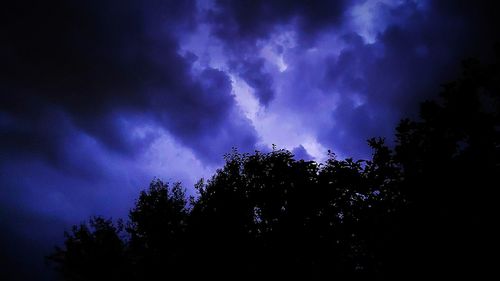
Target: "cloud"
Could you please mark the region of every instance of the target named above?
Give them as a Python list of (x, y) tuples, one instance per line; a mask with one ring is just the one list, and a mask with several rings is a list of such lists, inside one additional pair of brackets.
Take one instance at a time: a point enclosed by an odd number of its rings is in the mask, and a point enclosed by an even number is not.
[[(385, 136), (391, 141), (394, 127), (401, 118), (407, 116), (415, 117), (419, 102), (437, 95), (440, 85), (458, 74), (460, 60), (466, 57), (491, 53), (495, 35), (496, 18), (492, 15), (493, 1), (476, 6), (470, 3), (447, 1), (436, 3), (429, 1), (369, 1), (340, 2), (331, 7), (329, 3), (318, 1), (306, 8), (300, 0), (285, 8), (278, 0), (271, 3), (256, 1), (246, 2), (216, 1), (208, 15), (215, 42), (224, 44), (232, 65), (240, 65), (239, 69), (227, 67), (252, 89), (251, 93), (261, 106), (257, 110), (247, 93), (239, 93), (248, 104), (243, 106), (251, 113), (253, 124), (264, 143), (276, 143), (292, 149), (306, 140), (318, 147), (330, 148), (340, 155), (367, 158), (370, 153), (365, 140), (374, 136)], [(269, 93), (267, 100), (262, 98), (262, 92)], [(272, 92), (263, 90), (271, 88)]]
[(299, 145), (299, 146), (293, 149), (292, 152), (294, 156), (295, 159), (308, 161), (313, 159), (313, 157), (312, 156), (308, 154), (307, 150), (301, 145)]
[[(325, 91), (337, 91), (340, 96), (332, 116), (333, 121), (329, 129), (322, 130), (319, 136), (321, 143), (329, 145), (347, 154), (362, 157), (369, 154), (365, 140), (373, 136), (385, 136), (391, 142), (394, 128), (400, 119), (407, 116), (414, 117), (419, 103), (436, 95), (440, 90), (440, 85), (457, 76), (460, 69), (460, 60), (472, 56), (491, 54), (495, 36), (493, 32), (484, 36), (478, 35), (475, 30), (491, 29), (490, 23), (494, 22), (493, 17), (487, 20), (476, 17), (480, 14), (487, 17), (488, 13), (478, 12), (478, 6), (471, 5), (470, 10), (462, 6), (457, 14), (454, 3), (448, 3), (450, 10), (432, 2), (421, 3), (414, 1), (409, 1), (396, 6), (388, 6), (384, 12), (385, 22), (384, 27), (378, 34), (374, 42), (370, 42), (358, 34), (346, 32), (342, 39), (346, 44), (340, 53), (327, 57), (323, 83)], [(462, 27), (458, 32), (457, 27)]]
[[(232, 146), (248, 151), (253, 150), (257, 137), (249, 121), (236, 105), (229, 76), (223, 71), (211, 67), (195, 68), (196, 58), (180, 53), (179, 38), (196, 27), (196, 3), (192, 1), (112, 1), (94, 1), (10, 2), (4, 5), (6, 25), (0, 27), (4, 38), (0, 47), (3, 74), (0, 79), (0, 219), (3, 229), (11, 229), (1, 237), (3, 244), (13, 244), (0, 257), (21, 256), (23, 262), (6, 274), (15, 274), (24, 266), (31, 268), (33, 264), (42, 264), (35, 271), (43, 270), (43, 257), (70, 224), (78, 223), (91, 215), (124, 217), (138, 193), (155, 176), (171, 181), (183, 181), (190, 194), (192, 185), (200, 177), (210, 176)], [(41, 247), (26, 248), (19, 245), (33, 242)]]
[(210, 10), (208, 17), (212, 25), (214, 34), (219, 38), (229, 43), (233, 43), (239, 46), (241, 42), (253, 41), (268, 38), (271, 33), (281, 26), (291, 23), (292, 21), (296, 22), (301, 32), (304, 36), (309, 33), (317, 33), (326, 27), (337, 24), (341, 19), (346, 4), (342, 1), (335, 1), (321, 0), (317, 1), (297, 0), (258, 1), (246, 0), (242, 1), (216, 0), (213, 9)]
[[(415, 0), (303, 1), (297, 0), (255, 1), (159, 1), (66, 1), (11, 1), (3, 5), (0, 52), (3, 70), (0, 79), (0, 221), (5, 232), (1, 238), (3, 246), (21, 244), (33, 238), (39, 246), (34, 254), (15, 246), (9, 247), (9, 254), (26, 257), (27, 268), (35, 263), (34, 256), (41, 257), (62, 226), (77, 223), (92, 214), (123, 216), (137, 194), (155, 175), (171, 181), (183, 180), (188, 188), (201, 176), (209, 176), (222, 161), (222, 155), (234, 146), (241, 150), (268, 149), (272, 144), (292, 150), (298, 158), (324, 160), (328, 148), (342, 157), (367, 158), (370, 152), (365, 139), (376, 136), (392, 137), (394, 126), (402, 116), (416, 116), (418, 102), (437, 95), (440, 84), (459, 74), (459, 61), (470, 55), (487, 59), (494, 41), (498, 39), (496, 1), (437, 1)], [(34, 226), (38, 230), (32, 238), (27, 234)]]
[[(343, 14), (344, 1), (304, 1), (300, 0), (286, 1), (231, 1), (219, 0), (212, 3), (205, 10), (205, 19), (208, 24), (213, 35), (223, 44), (230, 59), (230, 68), (251, 87), (255, 90), (254, 94), (263, 106), (267, 106), (274, 97), (273, 76), (266, 61), (257, 53), (263, 50), (259, 44), (267, 41), (275, 34), (280, 32), (282, 28), (291, 25), (296, 28), (301, 39), (301, 43), (310, 45), (315, 35), (326, 28), (338, 24)], [(279, 58), (283, 46), (279, 43), (274, 46), (273, 55)], [(283, 62), (281, 60), (279, 67), (284, 68)]]
[[(237, 127), (246, 121), (233, 110), (234, 105), (229, 78), (224, 72), (209, 68), (197, 73), (192, 72), (192, 59), (179, 55), (178, 35), (191, 31), (196, 10), (194, 1), (183, 1), (182, 5), (163, 1), (154, 1), (143, 4), (137, 2), (105, 1), (78, 3), (63, 1), (40, 4), (31, 3), (38, 8), (24, 9), (20, 7), (12, 7), (12, 11), (20, 10), (11, 17), (11, 25), (7, 30), (7, 45), (2, 46), (2, 53), (9, 53), (5, 67), (10, 70), (2, 80), (1, 112), (16, 124), (6, 124), (6, 141), (13, 150), (18, 145), (20, 150), (44, 151), (47, 157), (53, 157), (61, 146), (58, 142), (67, 135), (62, 130), (70, 124), (90, 135), (111, 150), (134, 154), (150, 143), (154, 133), (138, 140), (131, 135), (126, 124), (138, 119), (159, 125), (192, 149), (207, 161), (220, 161), (220, 157), (214, 157), (215, 153), (221, 154), (231, 147), (221, 147), (209, 155), (210, 151), (197, 143), (196, 138), (209, 139), (220, 139), (221, 128), (232, 128), (230, 134), (234, 142), (226, 141), (231, 145), (252, 149), (252, 128), (248, 126)], [(235, 119), (226, 119), (228, 112), (233, 112)], [(54, 111), (59, 113), (60, 117), (54, 116)], [(20, 128), (17, 123), (23, 123), (24, 127)]]
[(255, 94), (261, 104), (265, 106), (274, 98), (273, 79), (271, 74), (265, 70), (265, 60), (262, 58), (255, 58), (248, 60), (234, 61), (230, 63), (232, 69), (250, 86), (255, 90)]

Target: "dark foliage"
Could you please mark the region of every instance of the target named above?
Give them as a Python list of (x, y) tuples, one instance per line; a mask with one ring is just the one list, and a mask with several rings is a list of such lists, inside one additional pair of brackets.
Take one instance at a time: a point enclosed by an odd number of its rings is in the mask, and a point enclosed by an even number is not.
[(90, 219), (88, 223), (73, 227), (71, 232), (65, 232), (65, 238), (64, 249), (57, 247), (55, 253), (48, 258), (58, 265), (57, 269), (61, 272), (65, 280), (119, 280), (127, 276), (128, 270), (126, 266), (126, 260), (125, 243), (119, 235), (122, 229), (122, 225), (116, 226), (111, 221), (98, 217)]
[(142, 192), (130, 214), (125, 233), (110, 221), (98, 217), (68, 233), (64, 247), (58, 249), (51, 257), (66, 280), (149, 280), (191, 278), (265, 279), (269, 278), (402, 280), (461, 275), (466, 273), (485, 274), (492, 265), (487, 253), (493, 239), (494, 215), (497, 211), (494, 193), (498, 185), (500, 141), (499, 64), (485, 65), (471, 59), (465, 62), (463, 76), (456, 81), (445, 85), (439, 100), (422, 103), (420, 121), (403, 120), (397, 128), (395, 148), (385, 145), (383, 139), (372, 139), (368, 142), (373, 150), (372, 160), (337, 159), (332, 153), (324, 164), (296, 159), (290, 151), (275, 149), (268, 153), (242, 154), (234, 151), (226, 156), (226, 164), (208, 181), (201, 180), (196, 186), (199, 195), (188, 201), (179, 183), (171, 187), (157, 179), (152, 182), (149, 190)]
[[(445, 84), (439, 100), (424, 102), (421, 106), (420, 121), (403, 120), (397, 128), (397, 144), (395, 148), (395, 159), (400, 166), (404, 179), (400, 187), (411, 204), (406, 212), (402, 214), (402, 221), (399, 225), (401, 232), (396, 259), (396, 268), (414, 275), (426, 276), (439, 274), (443, 277), (447, 277), (451, 274), (474, 273), (475, 278), (490, 271), (494, 266), (490, 258), (493, 238), (495, 215), (498, 211), (495, 195), (499, 184), (500, 166), (500, 102), (499, 97), (500, 75), (498, 62), (491, 65), (483, 65), (472, 59), (463, 62), (463, 73), (461, 78), (453, 82)], [(405, 262), (397, 257), (404, 257)]]
[(127, 232), (131, 235), (128, 245), (131, 265), (133, 269), (133, 276), (135, 280), (152, 280), (156, 276), (160, 276), (165, 273), (165, 266), (177, 268), (187, 262), (182, 253), (185, 236), (187, 214), (185, 193), (178, 182), (171, 188), (166, 184), (159, 180), (154, 180), (150, 185), (149, 190), (141, 192), (134, 208), (129, 213), (130, 222)]

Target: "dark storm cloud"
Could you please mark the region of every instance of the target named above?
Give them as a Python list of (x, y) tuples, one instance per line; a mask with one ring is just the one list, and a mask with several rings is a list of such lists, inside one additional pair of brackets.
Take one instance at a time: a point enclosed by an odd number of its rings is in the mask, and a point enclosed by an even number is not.
[(213, 26), (213, 30), (216, 35), (223, 40), (237, 44), (241, 41), (253, 40), (266, 38), (278, 27), (295, 21), (303, 34), (319, 32), (326, 27), (334, 25), (338, 23), (346, 6), (345, 1), (338, 1), (320, 0), (316, 1), (302, 0), (279, 0), (275, 1), (257, 0), (245, 0), (241, 1), (221, 0), (216, 0), (214, 9), (209, 14), (209, 19)]
[[(1, 65), (0, 86), (0, 227), (9, 230), (2, 233), (1, 245), (12, 245), (1, 250), (0, 261), (9, 260), (10, 273), (0, 267), (0, 280), (42, 279), (43, 257), (62, 236), (62, 231), (71, 224), (78, 223), (90, 215), (123, 216), (131, 205), (138, 189), (145, 187), (154, 176), (183, 176), (169, 179), (193, 181), (204, 167), (222, 162), (222, 155), (234, 146), (249, 150), (253, 149), (256, 139), (253, 128), (236, 107), (228, 74), (214, 68), (192, 69), (195, 58), (179, 54), (179, 38), (196, 27), (196, 5), (194, 1), (111, 1), (15, 1), (3, 3), (0, 50)], [(25, 268), (34, 272), (27, 277), (19, 273)], [(184, 173), (176, 173), (180, 168), (174, 165), (183, 165)], [(160, 160), (168, 163), (150, 163)]]
[[(281, 94), (284, 98), (277, 102), (295, 109), (293, 119), (309, 120), (319, 142), (325, 146), (343, 154), (364, 158), (370, 153), (365, 139), (375, 136), (384, 136), (391, 140), (394, 127), (402, 116), (415, 116), (418, 103), (437, 94), (440, 84), (458, 75), (459, 61), (467, 57), (490, 54), (499, 26), (495, 11), (498, 11), (495, 1), (354, 1), (350, 2), (336, 1), (215, 1), (207, 13), (207, 20), (214, 35), (223, 42), (226, 52), (237, 75), (254, 89), (254, 94), (261, 104), (267, 107), (276, 97), (276, 86), (279, 76), (266, 70), (266, 62), (260, 52), (265, 44), (273, 43), (273, 34), (292, 30), (296, 40), (295, 45), (285, 52), (289, 60), (290, 67), (283, 75), (296, 78), (281, 81), (288, 92)], [(328, 121), (315, 110), (329, 97), (336, 100)], [(362, 29), (353, 28), (352, 9), (365, 5), (365, 9), (358, 15)], [(315, 51), (320, 59), (314, 63), (300, 63), (300, 56), (309, 56), (310, 49)], [(325, 38), (335, 37), (340, 44), (325, 43)], [(275, 46), (277, 55), (283, 54), (283, 47), (279, 43)], [(324, 96), (312, 93), (318, 87)], [(340, 49), (339, 54), (329, 49)]]
[(274, 98), (273, 79), (272, 75), (265, 70), (265, 60), (262, 58), (251, 58), (253, 59), (239, 60), (241, 61), (235, 60), (230, 63), (231, 67), (249, 86), (253, 88), (258, 99), (261, 104), (265, 106)]
[(294, 156), (295, 159), (309, 161), (313, 159), (313, 157), (307, 153), (307, 150), (301, 145), (292, 150), (292, 152)]
[[(238, 128), (225, 117), (234, 105), (229, 77), (224, 73), (210, 68), (195, 74), (191, 70), (192, 58), (186, 59), (178, 54), (177, 37), (191, 30), (194, 24), (196, 8), (194, 1), (145, 1), (86, 1), (82, 2), (62, 1), (43, 3), (34, 0), (32, 3), (10, 4), (6, 9), (8, 13), (1, 52), (4, 57), (0, 110), (12, 123), (4, 124), (2, 143), (13, 149), (43, 152), (52, 158), (56, 154), (67, 123), (72, 124), (114, 151), (135, 153), (152, 138), (134, 139), (123, 122), (130, 118), (142, 118), (164, 128), (183, 143), (188, 145), (205, 160), (215, 161), (221, 158), (210, 158), (216, 153), (221, 154), (234, 145), (251, 149), (253, 132), (250, 126)], [(209, 155), (205, 154), (210, 143), (196, 145), (195, 138), (217, 138), (221, 127), (231, 128), (233, 143), (227, 139), (228, 146)], [(237, 122), (244, 123), (244, 118), (235, 115)], [(60, 111), (60, 117), (52, 116), (54, 111)], [(16, 123), (23, 123), (25, 127), (19, 127)]]
[[(242, 1), (216, 0), (212, 8), (207, 11), (206, 18), (214, 35), (222, 41), (228, 53), (232, 54), (232, 65), (236, 68), (236, 72), (249, 86), (253, 88), (260, 103), (265, 106), (274, 98), (273, 79), (272, 75), (264, 69), (265, 63), (263, 59), (255, 56), (257, 40), (267, 39), (281, 26), (292, 24), (298, 28), (302, 43), (307, 44), (308, 40), (313, 39), (314, 35), (326, 28), (338, 24), (345, 7), (344, 1), (318, 1), (296, 0), (259, 1), (246, 0)], [(278, 44), (277, 48), (282, 48)]]
[(326, 90), (335, 90), (341, 92), (344, 96), (332, 114), (332, 119), (337, 121), (337, 125), (319, 134), (321, 141), (351, 155), (368, 155), (365, 139), (375, 136), (385, 136), (391, 141), (394, 127), (400, 119), (408, 115), (414, 116), (418, 103), (437, 94), (442, 83), (452, 79), (459, 74), (459, 60), (472, 56), (491, 55), (496, 35), (495, 31), (498, 21), (492, 12), (494, 6), (481, 6), (470, 3), (451, 1), (430, 1), (420, 8), (416, 2), (409, 1), (388, 11), (386, 20), (390, 23), (384, 31), (377, 36), (375, 43), (364, 43), (361, 37), (356, 34), (346, 34), (343, 39), (348, 44), (338, 56), (332, 56), (327, 62), (324, 83), (329, 85)]
[[(2, 5), (0, 55), (0, 221), (2, 250), (0, 261), (8, 260), (15, 255), (21, 257), (9, 262), (13, 274), (40, 263), (46, 250), (62, 236), (61, 228), (96, 214), (122, 216), (131, 205), (138, 189), (146, 186), (151, 177), (182, 170), (186, 178), (200, 177), (204, 167), (222, 161), (222, 155), (233, 146), (250, 151), (258, 140), (264, 151), (271, 142), (284, 140), (297, 158), (310, 159), (331, 149), (343, 156), (366, 157), (369, 153), (365, 139), (375, 136), (391, 137), (394, 126), (401, 117), (415, 115), (418, 102), (436, 95), (440, 84), (457, 76), (460, 60), (469, 56), (487, 56), (499, 33), (497, 1), (382, 1), (360, 14), (362, 30), (354, 28), (350, 12), (353, 7), (375, 1), (223, 0), (212, 2), (107, 0), (109, 1), (12, 1)], [(261, 107), (253, 110), (254, 125), (242, 114), (242, 101), (235, 102), (233, 77), (238, 77), (251, 87)], [(214, 45), (221, 49), (220, 54), (209, 48), (205, 57), (184, 50), (183, 37), (196, 34), (200, 25), (205, 26), (208, 35), (192, 40), (203, 51)], [(282, 57), (288, 67), (281, 69), (261, 51), (267, 47), (272, 48), (273, 55)], [(295, 44), (285, 45), (274, 37), (290, 30)], [(213, 57), (216, 63), (205, 63), (206, 57)], [(366, 14), (376, 11), (375, 20)]]
[(201, 159), (207, 162), (220, 160), (222, 154), (228, 152), (231, 147), (239, 147), (245, 150), (253, 149), (256, 139), (253, 129), (248, 120), (237, 110), (231, 93), (232, 89), (230, 79), (223, 71), (207, 68), (197, 75), (197, 82), (195, 90), (196, 96), (186, 92), (174, 97), (161, 95), (156, 96), (154, 107), (158, 106), (159, 118), (175, 135), (182, 139), (183, 143), (197, 150)]

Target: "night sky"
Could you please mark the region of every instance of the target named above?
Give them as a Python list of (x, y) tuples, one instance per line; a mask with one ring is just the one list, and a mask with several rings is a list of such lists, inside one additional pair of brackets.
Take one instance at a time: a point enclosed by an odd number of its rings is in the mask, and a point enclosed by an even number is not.
[(329, 149), (341, 157), (365, 158), (371, 154), (365, 139), (384, 135), (390, 142), (398, 119), (416, 116), (419, 102), (437, 95), (441, 84), (458, 76), (461, 60), (469, 57), (488, 58), (498, 37), (499, 10), (485, 1), (366, 0), (338, 1), (275, 0), (207, 1), (55, 0), (51, 1), (11, 1), (1, 6), (0, 49), (0, 271), (17, 274), (22, 279), (42, 279), (51, 276), (44, 268), (43, 256), (63, 239), (63, 230), (92, 216), (124, 217), (138, 194), (155, 177), (170, 181), (182, 181), (189, 194), (194, 194), (193, 184), (201, 177), (208, 177), (223, 164), (223, 155), (236, 146), (240, 152), (268, 151), (273, 145), (293, 151), (296, 157), (324, 161)]

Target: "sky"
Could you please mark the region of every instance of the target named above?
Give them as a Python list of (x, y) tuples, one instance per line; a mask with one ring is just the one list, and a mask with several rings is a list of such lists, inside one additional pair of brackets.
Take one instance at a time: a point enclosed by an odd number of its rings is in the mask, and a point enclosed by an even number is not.
[(443, 83), (460, 75), (460, 60), (470, 57), (488, 58), (498, 37), (498, 10), (493, 1), (429, 0), (355, 0), (351, 1), (259, 0), (187, 0), (183, 1), (77, 0), (27, 1), (2, 3), (1, 15), (0, 68), (0, 274), (15, 276), (20, 280), (49, 280), (51, 276), (44, 267), (43, 256), (63, 239), (63, 231), (95, 214), (124, 219), (138, 194), (155, 177), (172, 182), (181, 181), (189, 194), (194, 194), (193, 184), (202, 177), (209, 178), (223, 163), (223, 155), (234, 147), (243, 152), (268, 151), (273, 146), (289, 149), (300, 159), (325, 161), (329, 149), (340, 157), (369, 158), (371, 153), (365, 141), (370, 137), (383, 136), (391, 143), (395, 126), (402, 117), (417, 117), (419, 102), (435, 97)]

